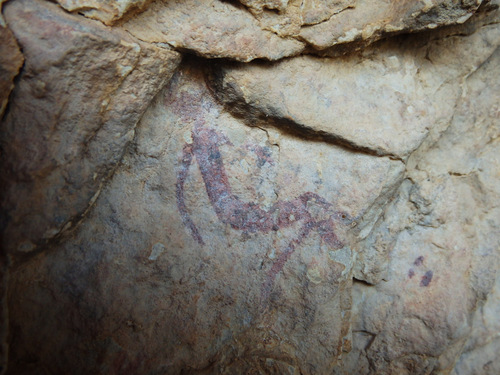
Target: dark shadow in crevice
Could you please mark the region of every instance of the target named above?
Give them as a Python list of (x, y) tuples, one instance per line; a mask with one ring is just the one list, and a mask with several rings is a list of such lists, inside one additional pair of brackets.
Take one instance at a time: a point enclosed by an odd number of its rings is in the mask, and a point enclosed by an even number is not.
[[(325, 143), (342, 148), (346, 151), (353, 153), (361, 153), (373, 156), (382, 157), (387, 157), (397, 160), (401, 160), (398, 156), (369, 148), (352, 142), (340, 136), (324, 131), (310, 128), (306, 125), (298, 123), (291, 118), (285, 118), (277, 114), (265, 114), (250, 103), (245, 102), (243, 93), (239, 92), (239, 88), (234, 86), (229, 86), (223, 87), (224, 73), (222, 67), (235, 67), (242, 64), (237, 62), (224, 59), (207, 61), (205, 70), (207, 86), (212, 94), (215, 100), (223, 106), (228, 113), (246, 125), (252, 127), (257, 127), (265, 129), (270, 128), (274, 128), (284, 135), (300, 140)], [(254, 60), (251, 64), (265, 66), (271, 66), (275, 63), (261, 60)]]

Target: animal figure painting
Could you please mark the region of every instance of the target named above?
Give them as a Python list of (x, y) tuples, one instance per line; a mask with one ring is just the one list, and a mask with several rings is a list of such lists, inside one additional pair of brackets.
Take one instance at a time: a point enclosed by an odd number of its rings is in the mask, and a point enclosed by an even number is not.
[[(299, 227), (298, 233), (278, 255), (267, 274), (261, 289), (261, 300), (264, 305), (269, 298), (276, 277), (282, 270), (290, 257), (301, 243), (311, 232), (316, 231), (329, 248), (334, 250), (342, 248), (344, 244), (337, 236), (334, 230), (337, 223), (349, 223), (353, 221), (347, 213), (340, 211), (335, 211), (332, 204), (318, 194), (311, 192), (305, 192), (290, 200), (281, 200), (274, 203), (269, 209), (265, 209), (252, 202), (245, 202), (233, 193), (219, 146), (231, 143), (224, 135), (212, 128), (205, 126), (202, 120), (197, 119), (192, 130), (192, 142), (184, 145), (179, 169), (177, 175), (176, 190), (177, 206), (185, 226), (190, 232), (195, 241), (203, 246), (205, 242), (200, 232), (190, 216), (186, 204), (184, 194), (185, 184), (193, 158), (195, 158), (202, 176), (209, 200), (219, 220), (234, 229), (250, 233), (267, 233), (289, 227), (298, 222)], [(312, 203), (320, 208), (322, 215), (313, 215), (309, 208)]]

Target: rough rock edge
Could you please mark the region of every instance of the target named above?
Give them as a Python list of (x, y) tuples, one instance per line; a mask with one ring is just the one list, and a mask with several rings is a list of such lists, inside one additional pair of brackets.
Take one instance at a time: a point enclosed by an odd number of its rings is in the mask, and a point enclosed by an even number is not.
[[(161, 48), (154, 43), (145, 42), (124, 30), (118, 29), (119, 32), (129, 35), (131, 39), (136, 41), (141, 48), (142, 54), (142, 45), (148, 45), (154, 48), (178, 54), (177, 59), (177, 66), (169, 77), (164, 77), (163, 83), (159, 85), (155, 93), (138, 118), (134, 126), (131, 130), (134, 135), (123, 148), (120, 157), (107, 174), (102, 177), (98, 188), (89, 201), (85, 209), (71, 217), (62, 225), (57, 233), (48, 238), (42, 240), (40, 244), (36, 244), (35, 248), (31, 251), (27, 253), (16, 252), (15, 257), (12, 253), (7, 256), (6, 264), (8, 264), (6, 275), (11, 271), (16, 269), (26, 261), (46, 252), (72, 234), (88, 216), (102, 191), (112, 179), (118, 168), (122, 165), (122, 161), (135, 136), (135, 130), (148, 108), (155, 98), (169, 82), (182, 60), (182, 54), (170, 48)], [(108, 97), (113, 97), (114, 93), (119, 92), (127, 80), (132, 74), (136, 70), (141, 68), (141, 61), (136, 60), (132, 70), (129, 71), (120, 84)], [(81, 14), (68, 12), (58, 4), (53, 4), (58, 7), (64, 12), (70, 14), (74, 17), (80, 17), (88, 22), (94, 22), (103, 23), (98, 20), (90, 19)], [(89, 138), (87, 145), (96, 136), (105, 124), (104, 121), (94, 132)], [(12, 0), (0, 0), (0, 22), (6, 22), (3, 16), (2, 4)], [(4, 298), (1, 287), (2, 274), (0, 274), (0, 300)], [(22, 65), (16, 77), (20, 76), (24, 69), (24, 64)], [(4, 114), (1, 114), (0, 119), (7, 113), (8, 105)], [(3, 333), (0, 330), (0, 341)], [(0, 273), (2, 264), (0, 258)], [(3, 320), (0, 312), (0, 322)], [(105, 29), (111, 26), (104, 25)], [(1, 360), (2, 352), (0, 352), (0, 362)], [(0, 375), (2, 375), (1, 368), (0, 369)], [(15, 35), (12, 34), (15, 40)]]
[[(155, 0), (144, 0), (138, 4), (137, 3), (129, 4), (124, 8), (104, 6), (104, 12), (102, 8), (86, 6), (64, 6), (61, 1), (57, 1), (59, 6), (69, 12), (73, 13), (77, 13), (87, 18), (94, 20), (99, 21), (108, 26), (112, 26), (127, 19), (131, 18), (145, 10), (150, 3)], [(115, 10), (116, 12), (108, 12), (106, 8), (111, 8), (112, 11)]]
[[(412, 170), (416, 168), (420, 155), (423, 155), (438, 144), (445, 133), (453, 123), (453, 117), (451, 117), (447, 123), (441, 127), (431, 129), (416, 149), (409, 154), (405, 162), (408, 170)], [(374, 219), (374, 224), (369, 233), (359, 240), (363, 242), (374, 234), (378, 228), (387, 225), (383, 218), (391, 207), (392, 203), (399, 199), (399, 195), (398, 190), (404, 181), (408, 181), (413, 185), (413, 181), (406, 174), (396, 190), (394, 190), (394, 194), (387, 199), (385, 204), (380, 211), (378, 218)], [(479, 31), (483, 28), (498, 24), (498, 22), (485, 22), (474, 29), (464, 34), (459, 33), (460, 27), (454, 26), (442, 31), (442, 36), (435, 37), (435, 39), (446, 39), (452, 37), (465, 37)], [(453, 113), (455, 113), (460, 102), (461, 98), (465, 96), (467, 80), (471, 77), (485, 64), (494, 56), (500, 47), (498, 47), (489, 54), (480, 65), (475, 67), (466, 75), (460, 85), (461, 93), (454, 105)], [(374, 279), (364, 276), (359, 264), (355, 263), (354, 268), (354, 278), (359, 281), (368, 285), (376, 285), (383, 280), (383, 275), (378, 279)], [(393, 245), (396, 242), (399, 231), (392, 240)], [(453, 171), (449, 171), (449, 175), (454, 175)], [(414, 210), (419, 210), (416, 206)]]
[[(9, 328), (9, 322), (7, 298), (7, 293), (10, 265), (10, 260), (6, 253), (0, 250), (0, 375), (6, 374), (8, 363), (9, 344), (8, 342)], [(15, 58), (19, 58), (19, 65), (16, 73), (14, 72), (5, 100), (1, 103), (0, 114), (0, 120), (8, 109), (10, 94), (14, 88), (16, 76), (17, 78), (23, 69), (24, 57), (21, 51), (14, 35), (8, 27), (4, 18), (3, 17), (3, 4), (7, 0), (0, 0), (0, 29), (5, 29), (4, 32), (8, 33), (15, 44), (18, 54)]]
[[(394, 26), (395, 20), (393, 20), (384, 25), (378, 26), (374, 28), (369, 24), (355, 35), (351, 37), (345, 36), (344, 38), (349, 40), (337, 41), (328, 46), (315, 45), (308, 42), (305, 37), (300, 36), (300, 39), (309, 45), (309, 53), (318, 54), (321, 56), (335, 56), (362, 49), (378, 41), (399, 35), (413, 34), (428, 31), (434, 31), (454, 25), (461, 25), (477, 12), (480, 7), (488, 3), (491, 0), (478, 0), (475, 4), (467, 6), (467, 10), (471, 12), (457, 18), (448, 20), (437, 24), (433, 22), (423, 22), (419, 19), (424, 17), (426, 14), (434, 11), (439, 15), (439, 9), (443, 8), (446, 9), (446, 4), (436, 4), (432, 7), (427, 9), (424, 8), (411, 15), (411, 18), (402, 18), (399, 20), (405, 20), (409, 23), (406, 27)], [(369, 31), (365, 37), (364, 34), (367, 27)], [(350, 30), (358, 30), (354, 28)]]
[[(36, 245), (35, 249), (27, 253), (16, 252), (15, 257), (10, 257), (10, 269), (14, 270), (28, 260), (36, 257), (43, 253), (50, 251), (58, 244), (62, 242), (76, 230), (84, 221), (95, 206), (101, 193), (108, 185), (112, 180), (114, 175), (123, 165), (122, 161), (127, 154), (130, 147), (133, 146), (136, 134), (135, 130), (145, 113), (148, 107), (145, 108), (132, 130), (134, 134), (133, 138), (125, 145), (118, 160), (108, 173), (108, 174), (102, 177), (98, 189), (89, 201), (87, 207), (81, 212), (69, 218), (61, 227), (60, 231), (51, 237), (43, 240), (42, 244)], [(168, 84), (169, 80), (168, 78), (154, 96), (152, 100), (161, 93), (161, 89)], [(97, 134), (101, 128), (100, 126), (91, 137), (92, 138)], [(121, 85), (115, 90), (118, 91)]]
[(9, 328), (9, 323), (7, 299), (7, 293), (9, 273), (9, 259), (6, 254), (0, 251), (0, 375), (4, 375), (6, 373), (8, 364), (8, 358), (9, 344), (8, 340)]
[[(364, 146), (331, 132), (315, 129), (292, 118), (286, 118), (279, 116), (269, 116), (265, 114), (258, 108), (246, 101), (245, 97), (238, 87), (231, 85), (224, 85), (224, 73), (219, 64), (212, 64), (209, 86), (213, 87), (213, 94), (220, 103), (224, 105), (225, 109), (234, 116), (244, 121), (247, 125), (265, 128), (271, 126), (291, 135), (310, 140), (318, 140), (345, 148), (354, 152), (359, 152), (374, 156), (387, 157), (405, 162), (423, 145), (433, 132), (429, 132), (419, 145), (410, 153), (403, 157), (397, 155), (378, 148), (372, 148)], [(447, 26), (441, 28), (420, 33), (430, 41), (441, 40), (456, 36), (469, 36), (479, 31), (483, 28), (498, 23), (498, 21), (491, 20), (491, 13), (497, 6), (484, 3), (480, 12), (463, 24)], [(445, 127), (438, 130), (439, 134), (433, 134), (434, 140), (447, 129), (450, 124), (449, 122)], [(478, 66), (467, 74), (465, 78), (469, 76), (480, 67)], [(227, 61), (227, 64), (241, 64), (237, 62)], [(460, 86), (464, 93), (464, 80)], [(406, 35), (399, 35), (395, 38), (404, 38)], [(277, 62), (261, 62), (271, 65)], [(383, 43), (385, 40), (380, 40), (375, 43)], [(346, 54), (353, 51), (344, 51)]]
[(223, 86), (224, 74), (220, 66), (214, 64), (209, 75), (209, 85), (215, 98), (225, 109), (229, 113), (251, 127), (258, 127), (263, 129), (272, 128), (282, 133), (295, 137), (312, 141), (322, 142), (341, 147), (352, 152), (361, 153), (378, 157), (386, 157), (404, 162), (404, 159), (393, 153), (388, 153), (383, 150), (364, 146), (342, 136), (328, 131), (315, 129), (292, 118), (287, 118), (280, 116), (268, 116), (250, 103), (245, 100), (245, 97), (236, 86)]
[[(418, 20), (415, 20), (415, 29), (392, 30), (390, 24), (367, 37), (356, 38), (350, 41), (336, 41), (326, 48), (320, 48), (310, 43), (303, 37), (299, 35), (281, 36), (275, 31), (267, 28), (262, 28), (262, 31), (270, 32), (275, 35), (284, 40), (294, 40), (303, 44), (302, 50), (284, 57), (273, 60), (269, 60), (264, 57), (253, 57), (251, 56), (246, 59), (239, 60), (233, 57), (207, 54), (196, 50), (184, 47), (176, 47), (168, 43), (155, 43), (147, 42), (133, 35), (137, 39), (147, 43), (155, 44), (159, 47), (165, 44), (177, 52), (194, 54), (209, 59), (232, 59), (244, 62), (248, 62), (261, 59), (271, 61), (278, 61), (284, 58), (300, 56), (300, 55), (307, 54), (330, 57), (342, 55), (361, 50), (378, 41), (399, 35), (403, 35), (423, 32), (428, 31), (435, 31), (449, 26), (460, 25), (467, 21), (473, 14), (483, 7), (487, 7), (491, 0), (477, 0), (475, 6), (469, 5), (472, 12), (465, 16), (437, 25), (433, 23), (425, 23), (419, 24)], [(87, 13), (88, 10), (94, 11), (94, 8), (83, 7), (76, 7), (66, 8), (59, 2), (55, 2), (64, 10), (71, 13), (77, 13), (84, 17), (101, 22), (105, 25), (119, 28), (127, 21), (146, 10), (148, 5), (159, 0), (146, 0), (141, 4), (129, 5), (122, 14), (110, 18), (94, 16), (93, 13)], [(347, 10), (351, 10), (357, 8), (354, 6), (350, 6), (333, 14), (327, 19), (315, 24), (305, 25), (302, 28), (312, 27), (329, 21), (333, 17)], [(238, 2), (229, 1), (230, 3), (243, 9), (254, 19), (260, 24), (254, 13), (250, 8), (245, 5)]]
[[(463, 351), (469, 339), (473, 334), (472, 318), (477, 314), (479, 314), (481, 309), (488, 300), (490, 294), (494, 287), (494, 279), (488, 287), (490, 290), (486, 293), (478, 291), (473, 286), (472, 289), (476, 295), (476, 299), (473, 309), (469, 311), (468, 321), (469, 321), (468, 333), (454, 342), (451, 342), (449, 347), (445, 347), (443, 353), (439, 354), (434, 357), (424, 356), (421, 360), (431, 361), (428, 365), (427, 369), (433, 373), (451, 373), (461, 358), (462, 354), (468, 353)], [(422, 145), (412, 153), (411, 157), (408, 161), (414, 171), (416, 165), (422, 156), (427, 155), (427, 152), (437, 146), (441, 141), (446, 131), (452, 123), (451, 119), (445, 129), (439, 129), (438, 134), (433, 137), (428, 137)], [(484, 65), (498, 54), (500, 47), (497, 47), (484, 61), (466, 76), (461, 86), (463, 90), (468, 80)], [(367, 280), (354, 274), (354, 283), (362, 288), (375, 288), (379, 281), (375, 282), (371, 280)], [(366, 352), (374, 341), (379, 333), (368, 332), (361, 330), (353, 331), (353, 332), (366, 334), (371, 336), (369, 344), (362, 352), (366, 357)], [(403, 225), (395, 235), (394, 242), (397, 238), (402, 230), (422, 226), (419, 222), (414, 222), (409, 226)], [(447, 356), (452, 358), (451, 364), (446, 368), (440, 368), (440, 358)], [(404, 190), (409, 193), (414, 185), (416, 185), (408, 175), (404, 181), (408, 183)], [(452, 171), (448, 171), (448, 176), (453, 177), (460, 178), (471, 175), (471, 173), (463, 174), (458, 174)], [(367, 358), (370, 368), (370, 373), (376, 372), (376, 367), (368, 356)], [(398, 194), (396, 194), (388, 205), (384, 208), (384, 213), (390, 206), (391, 202), (398, 199)], [(420, 211), (419, 207), (415, 205), (412, 209), (412, 213)], [(383, 220), (379, 220), (382, 226), (388, 224)], [(403, 199), (409, 197), (403, 191)], [(484, 27), (491, 25), (492, 23), (481, 26)], [(457, 104), (461, 101), (458, 97)], [(411, 353), (407, 355), (415, 355)]]
[[(10, 56), (12, 61), (18, 60), (18, 64), (17, 71), (12, 71), (12, 79), (10, 83), (9, 87), (3, 88), (8, 91), (1, 95), (5, 95), (5, 97), (0, 103), (0, 120), (2, 119), (8, 109), (10, 95), (14, 88), (16, 79), (20, 74), (23, 68), (24, 62), (24, 56), (15, 37), (15, 36), (9, 28), (3, 16), (3, 4), (8, 0), (0, 0), (0, 34), (4, 33), (7, 34), (7, 38), (10, 38), (13, 44), (15, 44), (10, 47), (14, 47), (16, 56)], [(8, 44), (5, 49), (9, 48)], [(12, 50), (7, 52), (13, 53)]]

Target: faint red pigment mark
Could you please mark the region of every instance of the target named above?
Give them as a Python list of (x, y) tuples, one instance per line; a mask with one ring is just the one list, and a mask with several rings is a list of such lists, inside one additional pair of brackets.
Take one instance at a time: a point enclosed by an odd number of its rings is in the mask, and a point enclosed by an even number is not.
[(421, 287), (426, 287), (430, 284), (431, 280), (432, 282), (433, 272), (429, 270), (429, 271), (426, 272), (424, 276), (422, 276), (420, 284)]
[(416, 266), (419, 266), (423, 264), (424, 258), (423, 256), (420, 256), (416, 258), (414, 262), (415, 267)]
[[(429, 270), (422, 277), (420, 282), (420, 286), (423, 287), (427, 287), (430, 283), (432, 281), (433, 275), (433, 271)], [(424, 256), (418, 256), (413, 263), (413, 265), (419, 267), (423, 265), (424, 260)], [(411, 279), (415, 276), (415, 272), (413, 268), (410, 268), (408, 273), (408, 277)]]
[[(192, 132), (192, 143), (184, 145), (182, 153), (181, 164), (177, 174), (176, 193), (177, 205), (184, 224), (189, 230), (192, 236), (200, 245), (204, 245), (204, 241), (189, 214), (184, 200), (184, 187), (194, 155), (203, 179), (208, 197), (218, 218), (222, 223), (230, 225), (234, 229), (241, 230), (247, 233), (266, 233), (288, 227), (297, 222), (302, 221), (297, 238), (293, 239), (274, 262), (261, 288), (261, 307), (265, 307), (273, 286), (275, 279), (297, 247), (312, 230), (316, 231), (325, 242), (333, 249), (341, 249), (344, 245), (338, 238), (334, 231), (335, 223), (339, 221), (349, 224), (353, 221), (346, 212), (332, 210), (332, 204), (317, 194), (310, 192), (304, 193), (294, 199), (287, 201), (279, 201), (267, 210), (261, 208), (258, 204), (251, 202), (244, 202), (237, 196), (233, 194), (220, 152), (219, 145), (230, 144), (229, 140), (223, 135), (210, 128), (204, 127), (202, 120), (197, 119)], [(267, 162), (271, 163), (270, 154), (260, 147), (247, 146), (247, 149), (256, 153), (258, 160), (257, 164), (260, 168)], [(317, 220), (312, 216), (308, 209), (308, 202), (314, 202), (326, 215), (327, 219)]]

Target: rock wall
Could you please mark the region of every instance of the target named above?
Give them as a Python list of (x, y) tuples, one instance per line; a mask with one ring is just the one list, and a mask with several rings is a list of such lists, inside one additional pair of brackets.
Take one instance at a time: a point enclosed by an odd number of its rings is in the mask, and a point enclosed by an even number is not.
[(211, 0), (57, 0), (3, 0), (0, 22), (0, 168), (1, 368), (1, 374), (492, 374), (500, 374), (500, 262), (500, 10), (498, 1), (450, 0), (249, 0), (233, 1)]

